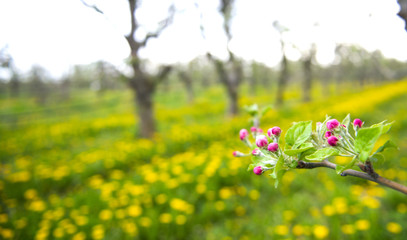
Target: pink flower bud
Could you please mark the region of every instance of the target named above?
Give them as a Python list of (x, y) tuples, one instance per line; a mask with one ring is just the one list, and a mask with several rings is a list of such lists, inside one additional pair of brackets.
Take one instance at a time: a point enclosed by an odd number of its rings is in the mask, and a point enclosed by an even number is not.
[(326, 125), (329, 131), (330, 130), (337, 128), (340, 124), (338, 120), (334, 119), (327, 121)]
[(257, 130), (257, 128), (255, 127), (251, 127), (250, 130), (252, 132), (256, 132)]
[(261, 152), (260, 151), (258, 148), (254, 148), (256, 149), (253, 149), (252, 154), (254, 156), (259, 156)]
[(276, 152), (278, 149), (278, 144), (276, 143), (270, 143), (267, 148), (269, 150), (267, 151)]
[(338, 138), (334, 136), (330, 136), (327, 140), (328, 144), (331, 146), (336, 146), (338, 141)]
[(263, 130), (261, 128), (257, 128), (257, 133), (263, 133)]
[(261, 167), (262, 166), (256, 166), (253, 170), (253, 172), (257, 175), (261, 175), (263, 171)]
[(245, 129), (241, 129), (239, 133), (241, 141), (242, 140), (244, 140), (249, 134), (247, 130)]
[(356, 127), (356, 126), (360, 128), (362, 127), (363, 123), (360, 119), (354, 119), (353, 125)]
[(325, 138), (330, 138), (328, 137), (332, 136), (332, 132), (328, 131), (325, 133)]
[(268, 143), (268, 140), (266, 136), (264, 135), (258, 135), (256, 138), (256, 144), (259, 148), (266, 147)]
[(276, 126), (277, 127), (270, 128), (267, 133), (268, 133), (268, 136), (271, 137), (272, 135), (279, 136), (281, 134), (281, 130), (280, 128)]

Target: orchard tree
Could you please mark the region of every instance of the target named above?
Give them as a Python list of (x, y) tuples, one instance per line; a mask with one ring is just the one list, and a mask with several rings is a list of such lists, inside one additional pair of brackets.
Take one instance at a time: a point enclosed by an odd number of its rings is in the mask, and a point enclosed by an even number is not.
[(284, 33), (289, 30), (288, 29), (280, 24), (278, 21), (274, 21), (276, 22), (273, 22), (273, 27), (279, 32), (280, 36), (280, 42), (281, 46), (282, 58), (280, 66), (280, 74), (277, 85), (276, 105), (279, 106), (283, 105), (285, 87), (286, 87), (289, 76), (288, 60), (286, 56), (286, 49), (284, 37)]
[(223, 28), (227, 37), (227, 49), (229, 57), (226, 62), (217, 59), (209, 53), (207, 55), (208, 59), (213, 62), (219, 77), (220, 82), (223, 84), (226, 89), (229, 101), (228, 114), (233, 116), (238, 114), (238, 93), (239, 87), (242, 81), (243, 76), (243, 72), (242, 65), (241, 61), (237, 59), (233, 52), (230, 50), (229, 46), (232, 36), (230, 29), (231, 25), (231, 14), (234, 0), (221, 0), (221, 4), (219, 10), (222, 15), (224, 20)]
[[(171, 66), (161, 66), (159, 71), (155, 74), (149, 73), (143, 66), (140, 55), (140, 50), (146, 46), (149, 40), (159, 37), (162, 32), (171, 24), (175, 11), (173, 4), (170, 8), (168, 16), (157, 25), (159, 25), (156, 31), (147, 33), (142, 40), (137, 40), (135, 36), (136, 32), (140, 29), (140, 25), (136, 17), (136, 12), (140, 5), (140, 0), (128, 0), (129, 4), (129, 11), (131, 18), (131, 28), (129, 33), (124, 36), (130, 48), (130, 56), (129, 65), (133, 71), (132, 76), (126, 77), (128, 84), (134, 95), (134, 99), (139, 121), (139, 133), (141, 138), (152, 138), (156, 129), (153, 104), (153, 98), (157, 85), (165, 79), (172, 69)], [(85, 5), (92, 8), (96, 11), (103, 14), (103, 11), (94, 5), (89, 5), (85, 0), (81, 0)]]

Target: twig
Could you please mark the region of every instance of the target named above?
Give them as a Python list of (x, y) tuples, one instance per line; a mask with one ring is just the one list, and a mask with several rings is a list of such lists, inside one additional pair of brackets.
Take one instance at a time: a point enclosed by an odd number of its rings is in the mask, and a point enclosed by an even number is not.
[[(375, 182), (384, 186), (391, 188), (407, 195), (407, 187), (405, 186), (385, 178), (380, 176), (375, 172), (374, 173), (373, 168), (370, 169), (374, 174), (371, 175), (367, 173), (354, 170), (350, 169), (344, 171), (341, 175), (342, 176), (352, 176), (364, 179)], [(309, 162), (299, 161), (297, 167), (299, 169), (311, 169), (315, 168), (322, 167), (333, 169), (335, 170), (337, 165), (326, 160), (325, 160), (321, 162)], [(369, 171), (371, 171), (369, 169), (365, 169)]]

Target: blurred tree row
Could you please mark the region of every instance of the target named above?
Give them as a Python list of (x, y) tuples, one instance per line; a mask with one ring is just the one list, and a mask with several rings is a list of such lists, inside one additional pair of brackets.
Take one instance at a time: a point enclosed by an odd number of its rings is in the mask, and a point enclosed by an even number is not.
[[(108, 89), (123, 89), (127, 86), (133, 92), (135, 106), (139, 121), (139, 136), (151, 139), (155, 131), (154, 102), (154, 95), (159, 84), (169, 91), (173, 85), (182, 84), (186, 91), (188, 102), (193, 102), (196, 89), (219, 83), (224, 87), (229, 102), (228, 111), (229, 115), (236, 115), (239, 109), (238, 103), (241, 84), (249, 84), (250, 94), (255, 94), (257, 89), (264, 88), (277, 93), (269, 100), (279, 106), (283, 105), (286, 100), (284, 94), (288, 86), (301, 86), (303, 102), (311, 101), (313, 86), (317, 83), (323, 86), (323, 92), (328, 93), (332, 84), (339, 86), (345, 83), (351, 83), (361, 88), (369, 84), (373, 84), (392, 79), (400, 79), (407, 76), (407, 63), (385, 58), (380, 51), (369, 52), (358, 46), (338, 44), (335, 51), (335, 59), (333, 63), (327, 66), (320, 65), (316, 60), (317, 47), (313, 42), (308, 50), (300, 51), (301, 57), (298, 61), (293, 62), (288, 60), (286, 53), (287, 44), (296, 47), (285, 39), (285, 32), (290, 31), (278, 22), (274, 22), (273, 26), (280, 36), (281, 50), (282, 57), (279, 66), (273, 68), (257, 62), (247, 62), (235, 55), (229, 46), (232, 39), (231, 26), (234, 0), (220, 0), (219, 12), (223, 19), (223, 28), (227, 41), (226, 49), (228, 53), (228, 60), (218, 59), (209, 52), (204, 56), (198, 58), (188, 64), (172, 66), (159, 66), (152, 70), (148, 67), (149, 63), (141, 58), (139, 52), (153, 38), (157, 38), (171, 23), (176, 11), (175, 6), (171, 4), (167, 15), (156, 25), (156, 31), (150, 32), (142, 31), (144, 36), (135, 37), (143, 25), (138, 21), (136, 12), (140, 9), (141, 2), (137, 0), (128, 0), (128, 5), (131, 27), (129, 33), (124, 36), (129, 46), (129, 58), (127, 62), (130, 70), (126, 73), (117, 70), (113, 65), (102, 61), (84, 66), (80, 65), (74, 67), (63, 78), (56, 81), (40, 66), (33, 66), (29, 72), (24, 74), (19, 73), (14, 67), (12, 57), (8, 55), (4, 49), (0, 51), (0, 68), (9, 70), (9, 79), (0, 79), (0, 95), (13, 97), (26, 96), (35, 97), (38, 104), (45, 105), (49, 96), (57, 94), (62, 99), (69, 99), (70, 93), (78, 89), (91, 89), (101, 94)], [(405, 17), (405, 1), (399, 0), (401, 8), (399, 15)], [(85, 5), (102, 14), (103, 10), (82, 0)], [(201, 29), (203, 37), (205, 29), (201, 22)]]

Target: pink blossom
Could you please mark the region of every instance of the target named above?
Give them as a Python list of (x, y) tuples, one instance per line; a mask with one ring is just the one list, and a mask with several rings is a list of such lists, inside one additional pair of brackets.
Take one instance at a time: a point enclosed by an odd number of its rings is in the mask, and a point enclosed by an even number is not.
[(239, 133), (241, 141), (242, 140), (244, 140), (249, 134), (247, 130), (245, 129), (241, 129)]
[(338, 141), (338, 138), (334, 136), (330, 136), (327, 140), (328, 144), (331, 146), (336, 146)]
[(330, 130), (337, 128), (340, 124), (338, 120), (334, 119), (327, 121), (326, 125), (329, 131)]
[(261, 167), (262, 166), (256, 166), (253, 170), (253, 172), (257, 175), (261, 175), (263, 171)]
[(325, 138), (330, 138), (328, 137), (332, 136), (332, 132), (328, 131), (325, 133)]
[(276, 126), (277, 127), (270, 128), (267, 133), (268, 133), (268, 136), (271, 137), (272, 135), (279, 136), (281, 134), (281, 130), (280, 128)]
[(363, 124), (362, 120), (358, 119), (354, 119), (353, 125), (356, 127), (356, 126), (360, 128), (361, 128)]
[(258, 135), (256, 138), (256, 144), (259, 148), (266, 147), (268, 143), (268, 140), (266, 136), (264, 135)]
[(263, 133), (263, 130), (261, 128), (257, 128), (257, 133)]
[(270, 143), (267, 148), (269, 150), (267, 151), (276, 152), (278, 149), (278, 143)]
[(254, 156), (259, 156), (261, 152), (260, 151), (258, 148), (254, 148), (256, 149), (253, 149), (252, 154)]
[(255, 127), (251, 127), (250, 130), (252, 132), (256, 132), (257, 130), (257, 128)]

